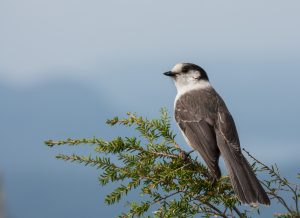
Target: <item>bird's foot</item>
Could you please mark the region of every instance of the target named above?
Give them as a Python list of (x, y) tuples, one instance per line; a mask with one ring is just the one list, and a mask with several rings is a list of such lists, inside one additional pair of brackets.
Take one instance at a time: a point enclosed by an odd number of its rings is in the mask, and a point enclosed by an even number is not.
[(188, 155), (185, 151), (181, 150), (179, 155), (185, 162), (188, 158)]
[(210, 176), (211, 186), (213, 187), (217, 184), (218, 180), (215, 176), (211, 175)]
[(190, 152), (186, 152), (182, 150), (181, 151), (179, 155), (184, 161), (186, 161), (191, 153), (192, 153), (196, 150), (188, 151)]

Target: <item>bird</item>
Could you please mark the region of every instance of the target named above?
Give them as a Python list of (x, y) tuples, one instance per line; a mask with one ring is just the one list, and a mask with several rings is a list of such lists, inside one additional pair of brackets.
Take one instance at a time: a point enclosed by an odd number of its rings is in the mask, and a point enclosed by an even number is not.
[(212, 180), (216, 181), (221, 178), (221, 171), (219, 165), (219, 159), (221, 155), (225, 163), (233, 189), (236, 194), (239, 201), (243, 204), (255, 205), (260, 204), (270, 205), (270, 200), (268, 196), (257, 178), (250, 165), (242, 153), (238, 134), (234, 120), (224, 101), (211, 84), (205, 70), (196, 64), (190, 63), (179, 63), (174, 66), (171, 71), (165, 72), (164, 75), (171, 77), (174, 81), (177, 90), (177, 94), (174, 103), (174, 116), (177, 123), (187, 144), (200, 154), (210, 170), (212, 176)]

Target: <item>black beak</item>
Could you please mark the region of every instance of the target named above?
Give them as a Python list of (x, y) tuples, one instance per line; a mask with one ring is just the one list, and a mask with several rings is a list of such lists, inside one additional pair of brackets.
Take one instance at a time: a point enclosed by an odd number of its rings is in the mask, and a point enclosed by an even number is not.
[(172, 77), (176, 76), (174, 75), (176, 74), (171, 71), (167, 71), (169, 72), (165, 72), (164, 75)]

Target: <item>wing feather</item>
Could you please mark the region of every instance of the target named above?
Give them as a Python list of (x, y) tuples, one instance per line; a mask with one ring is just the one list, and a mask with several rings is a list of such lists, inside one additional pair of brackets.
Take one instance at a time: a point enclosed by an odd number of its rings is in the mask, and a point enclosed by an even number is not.
[(222, 175), (219, 168), (218, 163), (220, 152), (217, 145), (215, 133), (214, 128), (207, 120), (205, 116), (202, 116), (202, 112), (199, 107), (201, 105), (195, 105), (198, 101), (190, 95), (180, 97), (175, 106), (175, 118), (188, 144), (194, 149), (198, 151), (215, 177), (218, 178)]

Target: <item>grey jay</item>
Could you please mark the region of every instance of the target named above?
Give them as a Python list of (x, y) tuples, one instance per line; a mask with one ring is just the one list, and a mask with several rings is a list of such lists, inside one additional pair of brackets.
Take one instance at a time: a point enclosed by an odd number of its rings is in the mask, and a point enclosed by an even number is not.
[(218, 179), (222, 176), (219, 166), (219, 159), (220, 155), (223, 157), (233, 188), (240, 202), (246, 204), (255, 204), (259, 203), (269, 205), (270, 201), (267, 195), (241, 151), (239, 138), (234, 121), (223, 100), (210, 83), (206, 72), (200, 67), (194, 64), (188, 63), (181, 63), (174, 66), (172, 70), (163, 74), (173, 78), (177, 89), (177, 93), (174, 104), (174, 109), (175, 119), (188, 145), (190, 146), (200, 154), (206, 163), (214, 179)]

